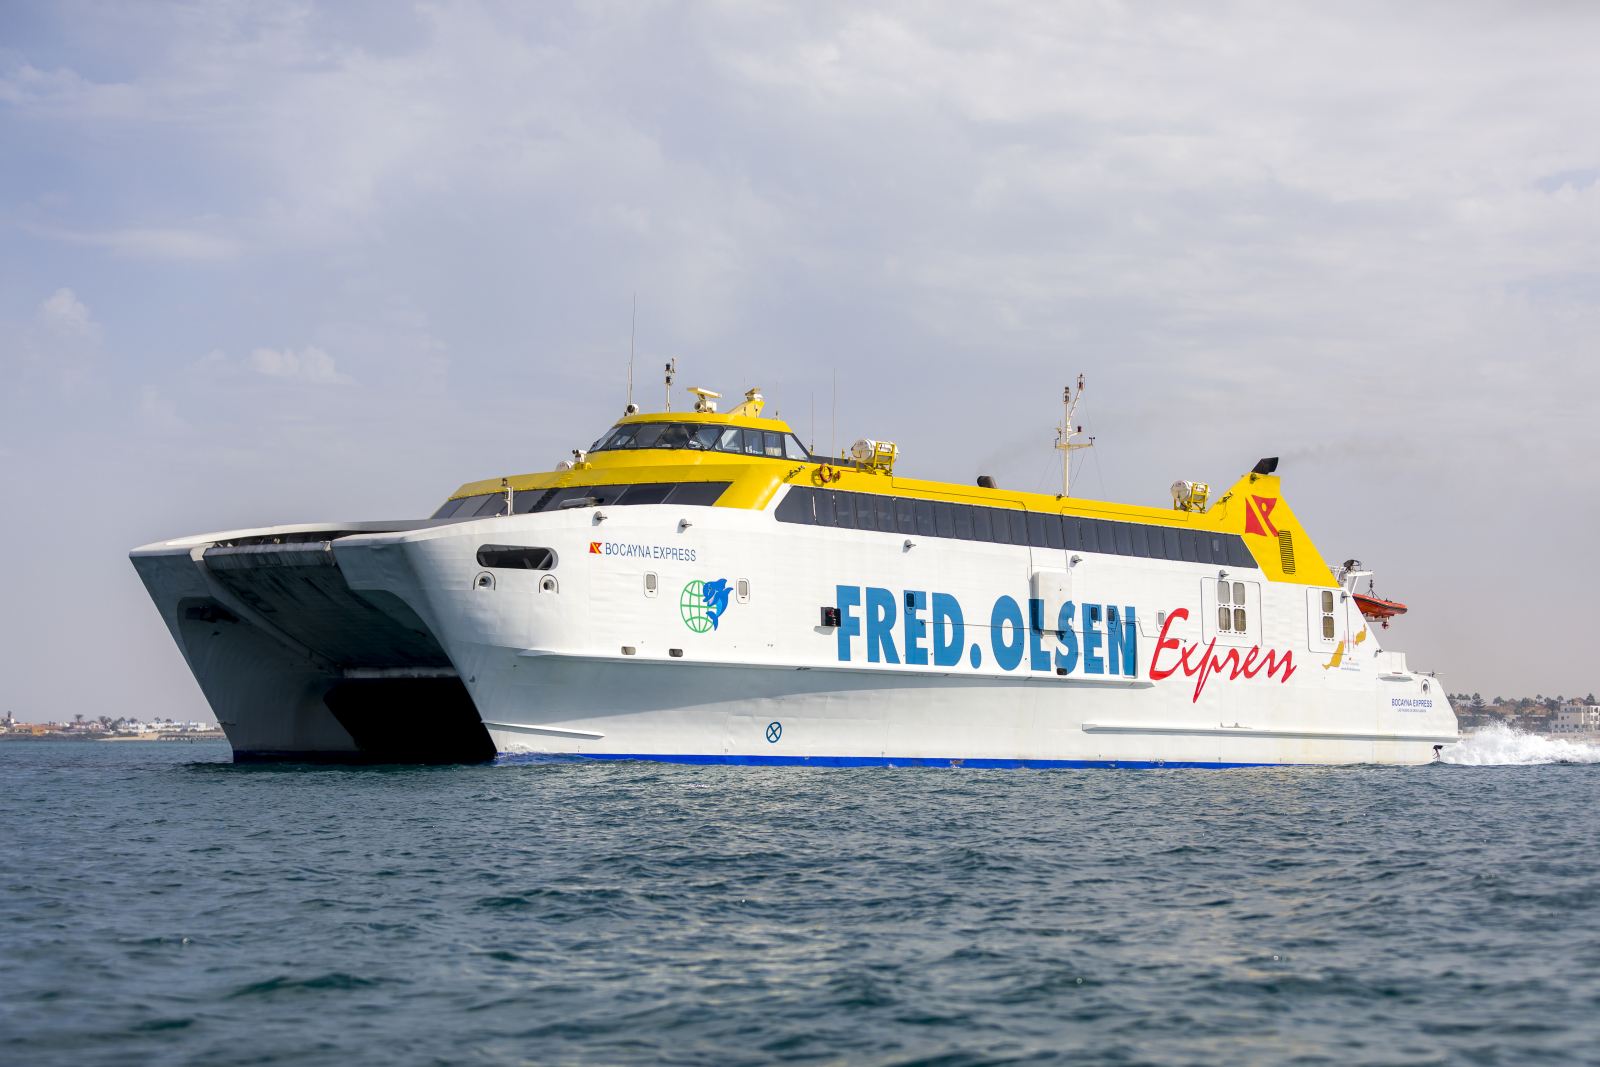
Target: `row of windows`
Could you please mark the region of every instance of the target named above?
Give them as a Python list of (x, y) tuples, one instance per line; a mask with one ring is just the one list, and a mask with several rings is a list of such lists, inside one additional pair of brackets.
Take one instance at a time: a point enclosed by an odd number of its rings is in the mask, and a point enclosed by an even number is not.
[[(687, 506), (711, 506), (732, 483), (728, 482), (682, 482), (678, 483), (646, 483), (604, 486), (574, 486), (513, 492), (512, 514), (560, 510), (571, 507), (664, 504)], [(453, 518), (460, 519), (498, 516), (507, 514), (506, 492), (497, 492), (448, 500), (431, 518), (438, 519)]]
[(804, 461), (811, 458), (799, 440), (791, 434), (735, 426), (694, 423), (651, 423), (620, 424), (592, 445), (591, 452), (628, 449), (684, 449), (698, 451), (712, 451)]
[(842, 528), (948, 538), (1252, 568), (1257, 566), (1240, 536), (1116, 521), (869, 494), (793, 486), (775, 511), (780, 521)]

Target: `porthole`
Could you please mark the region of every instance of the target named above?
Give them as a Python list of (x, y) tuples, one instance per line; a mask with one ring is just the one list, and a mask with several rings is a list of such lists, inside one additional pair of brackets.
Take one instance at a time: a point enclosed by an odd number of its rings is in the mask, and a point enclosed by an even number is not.
[(474, 587), (480, 590), (493, 590), (495, 587), (495, 581), (494, 576), (486, 571), (478, 573), (474, 581)]
[(555, 576), (551, 575), (546, 575), (541, 579), (539, 587), (542, 592), (551, 593), (555, 593), (559, 591), (559, 583)]

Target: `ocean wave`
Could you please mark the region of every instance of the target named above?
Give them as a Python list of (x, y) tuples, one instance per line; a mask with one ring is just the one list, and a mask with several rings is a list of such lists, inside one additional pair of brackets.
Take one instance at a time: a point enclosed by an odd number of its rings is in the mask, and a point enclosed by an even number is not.
[(1463, 736), (1462, 741), (1445, 749), (1441, 756), (1441, 762), (1465, 766), (1489, 766), (1600, 763), (1600, 746), (1526, 733), (1506, 724), (1496, 723)]

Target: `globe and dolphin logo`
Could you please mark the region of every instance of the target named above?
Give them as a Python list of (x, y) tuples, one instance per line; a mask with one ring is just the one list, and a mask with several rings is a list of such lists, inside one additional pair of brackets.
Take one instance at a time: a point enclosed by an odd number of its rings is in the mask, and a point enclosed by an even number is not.
[(680, 596), (680, 608), (683, 620), (690, 630), (697, 633), (704, 633), (716, 629), (729, 604), (732, 589), (727, 579), (720, 578), (711, 581), (693, 580), (685, 586)]

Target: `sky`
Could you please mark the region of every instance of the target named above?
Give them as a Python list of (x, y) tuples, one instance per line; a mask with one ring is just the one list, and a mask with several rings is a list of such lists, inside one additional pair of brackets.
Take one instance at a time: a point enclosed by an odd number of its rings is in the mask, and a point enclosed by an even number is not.
[(679, 381), (735, 396), (751, 386), (819, 448), (868, 436), (899, 442), (903, 474), (1048, 491), (1059, 474), (1053, 433), (1062, 385), (1087, 375), (1080, 420), (1097, 439), (1075, 476), (1074, 495), (1162, 505), (1176, 478), (1228, 485), (1262, 456), (1279, 455), (1285, 494), (1328, 559), (1361, 558), (1377, 570), (1378, 591), (1412, 605), (1385, 637), (1456, 692), (1583, 695), (1600, 687), (1589, 622), (1600, 483), (1600, 79), (1593, 74), (1600, 6), (1582, 3), (594, 3), (9, 3), (0, 8), (0, 596), (0, 706), (30, 721), (98, 714), (211, 718), (126, 556), (133, 546), (189, 533), (283, 522), (422, 517), (465, 480), (544, 469), (593, 440), (621, 413), (633, 333), (641, 401), (660, 404), (659, 364), (677, 358)]

